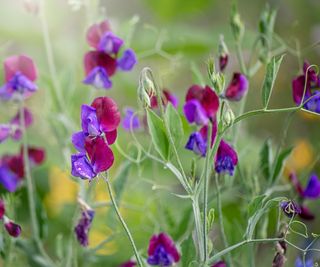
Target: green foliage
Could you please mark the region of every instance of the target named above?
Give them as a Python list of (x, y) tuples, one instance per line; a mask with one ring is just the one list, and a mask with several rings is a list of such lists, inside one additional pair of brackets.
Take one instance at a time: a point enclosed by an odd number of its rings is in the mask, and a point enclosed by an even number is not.
[(274, 164), (274, 169), (271, 178), (271, 183), (274, 183), (278, 178), (281, 174), (284, 164), (286, 160), (289, 156), (291, 153), (293, 149), (293, 147), (285, 149), (278, 155), (278, 156)]
[(182, 122), (181, 118), (178, 112), (173, 106), (171, 103), (168, 103), (167, 107), (166, 108), (165, 114), (169, 129), (175, 145), (176, 145), (177, 148), (181, 143), (183, 139), (184, 133)]
[(271, 140), (269, 139), (267, 139), (262, 147), (262, 148), (260, 151), (260, 162), (259, 166), (264, 177), (267, 181), (269, 178), (271, 173), (271, 169), (272, 153)]

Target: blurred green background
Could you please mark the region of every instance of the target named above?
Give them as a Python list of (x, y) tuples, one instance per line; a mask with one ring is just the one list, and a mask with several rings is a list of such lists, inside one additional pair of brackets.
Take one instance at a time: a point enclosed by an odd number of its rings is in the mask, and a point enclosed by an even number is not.
[[(122, 109), (126, 106), (138, 107), (136, 94), (139, 73), (143, 67), (149, 66), (154, 70), (161, 86), (167, 88), (179, 96), (181, 112), (185, 92), (191, 84), (199, 82), (194, 70), (206, 77), (206, 60), (211, 55), (217, 55), (219, 35), (223, 34), (230, 52), (230, 62), (226, 72), (228, 83), (233, 71), (239, 71), (239, 66), (234, 52), (235, 48), (229, 25), (229, 17), (232, 1), (212, 0), (112, 0), (108, 1), (86, 0), (10, 0), (0, 0), (0, 57), (2, 61), (8, 56), (14, 54), (27, 54), (35, 60), (39, 71), (39, 92), (27, 101), (27, 105), (35, 113), (36, 121), (27, 134), (32, 145), (45, 147), (47, 154), (46, 165), (33, 171), (39, 193), (39, 207), (49, 219), (43, 230), (46, 245), (53, 255), (57, 255), (56, 244), (62, 240), (63, 255), (67, 255), (72, 233), (72, 221), (75, 211), (75, 201), (79, 188), (79, 183), (69, 176), (70, 169), (69, 158), (73, 150), (70, 143), (70, 135), (80, 128), (80, 104), (89, 103), (97, 96), (104, 95), (112, 96)], [(129, 163), (126, 185), (122, 196), (121, 209), (141, 249), (145, 249), (152, 232), (166, 231), (179, 240), (184, 240), (184, 234), (192, 222), (190, 203), (174, 196), (171, 192), (182, 193), (181, 189), (169, 172), (153, 162), (146, 162), (138, 166)], [(320, 40), (320, 4), (319, 0), (247, 1), (240, 0), (238, 4), (240, 13), (247, 29), (243, 46), (245, 59), (248, 60), (257, 30), (260, 14), (266, 3), (279, 10), (274, 30), (289, 46), (302, 52), (301, 58), (315, 64), (319, 63), (320, 47), (303, 50)], [(90, 49), (84, 39), (87, 27), (106, 18), (111, 22), (112, 30), (126, 41), (126, 45), (131, 47), (137, 52), (139, 63), (131, 73), (118, 73), (113, 79), (113, 88), (109, 91), (95, 91), (81, 83), (84, 76), (82, 60), (84, 53)], [(285, 142), (285, 146), (298, 145), (287, 166), (287, 170), (296, 169), (302, 178), (306, 180), (309, 170), (320, 171), (317, 159), (320, 147), (319, 138), (319, 117), (298, 113), (292, 121)], [(275, 147), (280, 143), (287, 114), (265, 116), (251, 119), (243, 124), (240, 130), (241, 164), (249, 177), (255, 171), (258, 153), (265, 139), (271, 138)], [(99, 251), (98, 256), (89, 256), (81, 247), (73, 246), (79, 258), (79, 266), (114, 266), (130, 258), (132, 254), (124, 234), (117, 234), (114, 240)], [(293, 106), (291, 91), (291, 79), (300, 72), (298, 59), (288, 52), (279, 73), (271, 103), (271, 107), (282, 107)], [(250, 201), (250, 196), (245, 196), (235, 187), (224, 194), (227, 229), (239, 227), (239, 232), (230, 234), (229, 243), (241, 240), (245, 219), (241, 214), (243, 208), (237, 204), (239, 200)], [(99, 207), (91, 234), (91, 248), (96, 245), (119, 227), (111, 209)], [(261, 107), (260, 91), (265, 71), (263, 66), (251, 81), (246, 110)], [(24, 206), (25, 192), (22, 190), (12, 197), (15, 207), (17, 220), (24, 221), (27, 228), (28, 215)], [(52, 78), (43, 32), (47, 27), (57, 76), (54, 82)], [(6, 122), (18, 109), (12, 104), (0, 103), (0, 122)], [(107, 201), (109, 196), (102, 181), (94, 181), (95, 201)], [(132, 151), (130, 135), (120, 129), (119, 142), (125, 151)], [(0, 146), (0, 155), (18, 151), (19, 145), (10, 141)], [(273, 258), (273, 247), (260, 250), (266, 261), (259, 266), (270, 266)], [(113, 146), (116, 157), (116, 163), (111, 172), (114, 177), (125, 160)], [(242, 264), (248, 260), (245, 247), (236, 254)], [(21, 253), (14, 266), (22, 266), (28, 258)], [(183, 153), (186, 169), (190, 164), (192, 153)], [(318, 220), (309, 226), (315, 233), (320, 231)], [(214, 230), (211, 237), (219, 244), (218, 230)], [(289, 267), (296, 251), (289, 251), (290, 258)], [(56, 100), (59, 93), (63, 100), (63, 106)], [(237, 114), (240, 106), (235, 103), (233, 110)], [(319, 203), (313, 203), (314, 207), (319, 208)], [(28, 227), (23, 235), (28, 236)], [(213, 197), (211, 205), (216, 206)], [(84, 182), (82, 187), (89, 187)]]

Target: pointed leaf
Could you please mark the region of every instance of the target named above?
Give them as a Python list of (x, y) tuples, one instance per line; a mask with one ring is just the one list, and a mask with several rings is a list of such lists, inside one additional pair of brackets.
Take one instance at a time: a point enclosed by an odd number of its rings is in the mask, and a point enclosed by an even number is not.
[(274, 183), (278, 178), (282, 171), (284, 164), (286, 160), (292, 152), (293, 148), (292, 147), (284, 150), (279, 154), (275, 163), (274, 170), (272, 175), (271, 182)]
[(184, 134), (183, 127), (180, 115), (179, 114), (176, 109), (175, 109), (171, 103), (169, 103), (166, 109), (166, 113), (165, 114), (166, 118), (170, 131), (171, 134), (173, 138), (173, 140), (176, 146), (178, 146), (181, 144), (182, 138)]
[(263, 107), (267, 109), (272, 92), (275, 81), (282, 61), (284, 56), (278, 57), (280, 58), (273, 57), (267, 66), (267, 69), (262, 88), (262, 99)]
[(269, 138), (264, 144), (260, 152), (260, 168), (263, 175), (266, 180), (268, 180), (270, 176), (270, 172), (272, 156), (272, 151), (271, 142)]

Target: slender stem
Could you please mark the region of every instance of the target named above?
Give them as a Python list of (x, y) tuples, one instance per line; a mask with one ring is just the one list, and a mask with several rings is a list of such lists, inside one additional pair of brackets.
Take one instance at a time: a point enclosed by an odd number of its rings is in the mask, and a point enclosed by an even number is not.
[(238, 41), (236, 44), (236, 52), (241, 71), (243, 74), (247, 75), (247, 70), (244, 60), (242, 52), (241, 45)]
[(27, 188), (28, 202), (30, 214), (31, 226), (34, 240), (40, 252), (48, 262), (51, 266), (53, 263), (50, 258), (47, 254), (44, 249), (39, 235), (39, 231), (36, 212), (36, 206), (34, 198), (35, 194), (33, 182), (31, 175), (30, 165), (28, 151), (28, 143), (26, 131), (25, 120), (24, 107), (24, 103), (21, 99), (19, 110), (20, 120), (20, 125), (22, 133), (22, 147), (24, 172), (27, 184)]
[(105, 181), (106, 182), (108, 191), (116, 213), (129, 239), (135, 255), (137, 262), (140, 267), (143, 267), (143, 264), (138, 251), (136, 247), (135, 243), (129, 229), (122, 216), (119, 210), (116, 202), (114, 197), (111, 185), (107, 176), (103, 176)]
[[(224, 245), (224, 247), (228, 247), (228, 241), (225, 232), (223, 217), (222, 209), (222, 205), (220, 192), (219, 175), (217, 174), (215, 175), (215, 179), (217, 194), (217, 202), (219, 217), (219, 221), (222, 238)], [(227, 258), (230, 266), (233, 266), (233, 263), (232, 258), (230, 253), (228, 253)]]
[(193, 210), (194, 215), (197, 241), (197, 249), (199, 253), (199, 257), (202, 262), (204, 258), (204, 254), (203, 239), (205, 235), (203, 234), (201, 224), (201, 215), (199, 205), (199, 201), (198, 196), (194, 196), (192, 204)]
[(207, 243), (208, 239), (207, 218), (208, 200), (208, 194), (209, 180), (212, 167), (212, 164), (210, 164), (210, 150), (211, 144), (212, 128), (212, 124), (211, 121), (208, 125), (207, 144), (208, 149), (206, 157), (205, 166), (205, 172), (203, 186), (203, 193), (204, 191), (203, 198), (203, 238), (204, 262), (206, 262), (208, 257), (208, 247)]

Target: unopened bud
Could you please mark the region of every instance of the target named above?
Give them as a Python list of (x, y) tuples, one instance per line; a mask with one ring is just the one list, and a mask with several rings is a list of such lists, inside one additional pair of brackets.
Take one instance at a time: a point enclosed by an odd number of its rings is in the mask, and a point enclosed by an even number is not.
[(148, 77), (148, 73), (149, 69), (146, 68), (141, 71), (139, 83), (138, 92), (138, 97), (139, 101), (142, 105), (145, 109), (145, 107), (149, 107), (151, 104), (150, 99), (154, 94), (155, 96), (155, 86), (152, 80)]
[(209, 77), (210, 80), (216, 93), (219, 94), (223, 92), (225, 85), (225, 79), (223, 73), (217, 72), (216, 73), (214, 59), (211, 57), (208, 61), (207, 69)]
[(219, 67), (221, 72), (223, 72), (228, 63), (229, 56), (229, 52), (227, 47), (224, 41), (224, 36), (222, 35), (220, 36), (219, 49)]
[(5, 228), (9, 235), (16, 238), (17, 237), (21, 234), (21, 229), (20, 225), (19, 225), (15, 223), (11, 220), (5, 216), (3, 217), (4, 221), (4, 224)]
[(222, 119), (223, 125), (224, 127), (228, 127), (232, 125), (235, 119), (235, 116), (232, 110), (226, 102), (225, 105), (223, 112)]
[(234, 4), (232, 8), (231, 15), (231, 26), (234, 37), (237, 42), (242, 40), (244, 33), (245, 28), (243, 23), (241, 20), (240, 15), (238, 12), (236, 4)]

